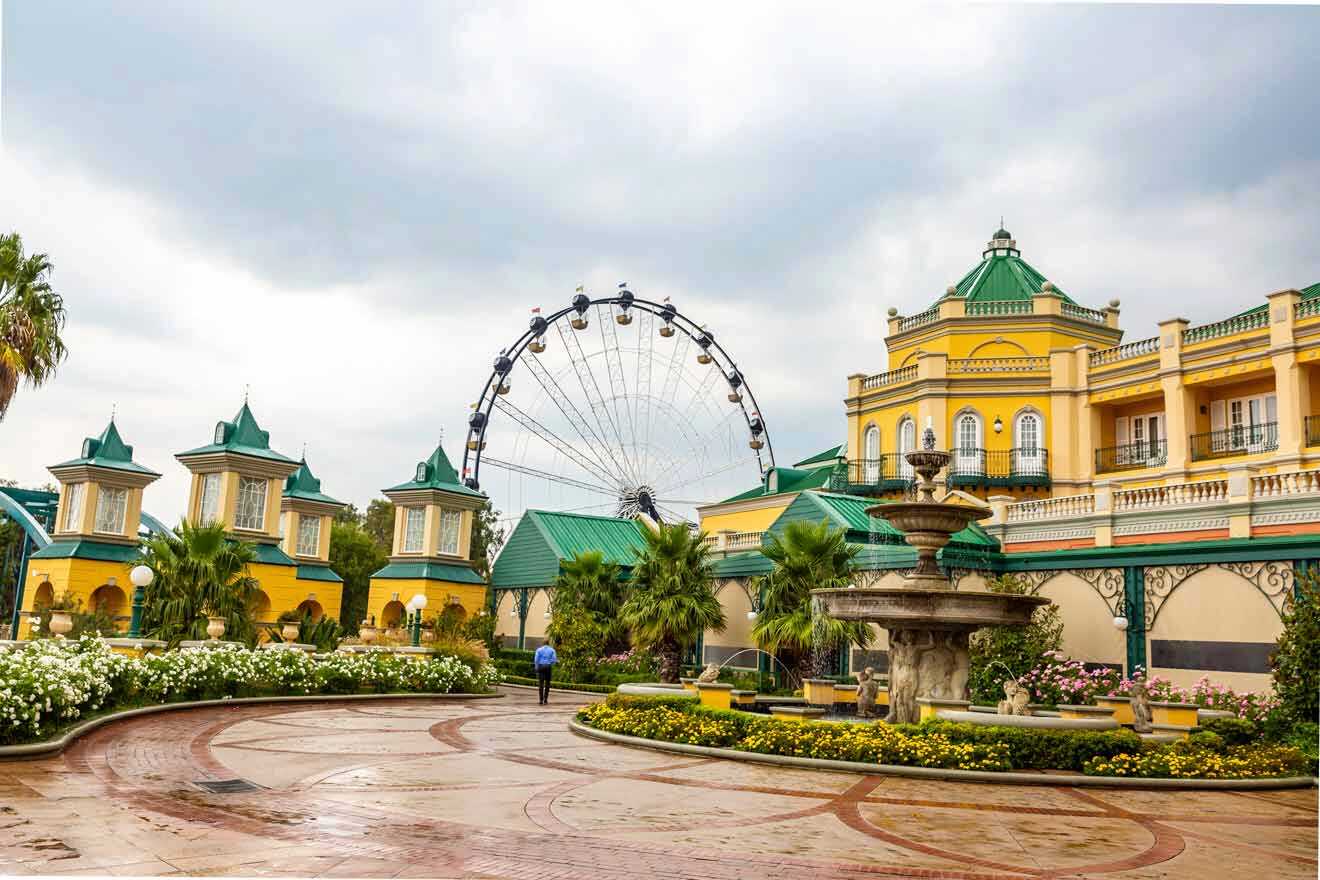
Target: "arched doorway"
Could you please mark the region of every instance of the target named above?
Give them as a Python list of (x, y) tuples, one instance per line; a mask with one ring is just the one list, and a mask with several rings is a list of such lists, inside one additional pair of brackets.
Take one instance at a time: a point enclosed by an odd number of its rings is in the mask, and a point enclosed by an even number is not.
[(404, 615), (404, 606), (399, 600), (393, 600), (386, 604), (381, 613), (379, 624), (380, 628), (391, 629), (399, 627)]
[(253, 596), (249, 604), (248, 609), (253, 621), (258, 624), (269, 623), (275, 623), (270, 613), (271, 603), (269, 596), (263, 591), (258, 590)]
[(314, 622), (318, 622), (324, 615), (323, 609), (321, 605), (318, 601), (312, 599), (308, 599), (300, 603), (296, 610), (298, 614), (305, 617), (309, 615)]
[(89, 610), (114, 618), (118, 618), (126, 614), (127, 606), (127, 599), (123, 590), (116, 585), (106, 583), (96, 588), (90, 597)]

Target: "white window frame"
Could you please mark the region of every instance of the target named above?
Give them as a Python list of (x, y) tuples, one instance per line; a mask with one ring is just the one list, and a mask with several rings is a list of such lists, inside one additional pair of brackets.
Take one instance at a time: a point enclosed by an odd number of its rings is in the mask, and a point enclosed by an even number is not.
[(218, 521), (220, 517), (219, 502), (222, 474), (215, 472), (202, 475), (199, 490), (198, 515), (198, 524), (203, 525)]
[[(955, 438), (956, 442), (955, 457), (958, 467), (958, 471), (964, 474), (985, 474), (985, 460), (983, 446), (983, 423), (978, 413), (961, 413), (955, 420)], [(967, 423), (972, 425), (974, 436), (970, 444), (965, 437), (964, 427)]]
[(880, 476), (880, 445), (881, 439), (879, 426), (871, 424), (864, 430), (863, 441), (863, 453), (865, 474), (864, 479), (867, 484), (873, 484), (878, 483)]
[(98, 492), (94, 523), (94, 532), (104, 534), (120, 534), (124, 532), (127, 504), (128, 489), (100, 486)]
[(913, 466), (906, 461), (906, 453), (916, 451), (916, 436), (915, 421), (910, 417), (906, 417), (899, 421), (897, 432), (899, 444), (899, 472), (902, 479), (909, 480), (914, 476)]
[(319, 556), (320, 541), (321, 517), (317, 515), (299, 513), (297, 526), (295, 551), (297, 556), (314, 557)]
[[(268, 500), (269, 484), (268, 479), (240, 476), (238, 483), (238, 496), (235, 508), (234, 529), (258, 532), (264, 531), (265, 525), (266, 505)], [(245, 506), (249, 507), (257, 494), (256, 489), (260, 485), (259, 502), (257, 506), (258, 518), (254, 520), (245, 516)]]
[(76, 531), (80, 528), (86, 492), (86, 482), (71, 483), (66, 488), (65, 511), (63, 526), (63, 531)]
[[(1014, 442), (1018, 468), (1028, 472), (1039, 472), (1041, 465), (1044, 448), (1042, 441), (1044, 422), (1040, 414), (1033, 411), (1018, 413), (1014, 426)], [(1034, 435), (1033, 442), (1029, 445), (1025, 440), (1026, 426), (1030, 421)]]
[[(1226, 438), (1213, 443), (1214, 451), (1244, 450), (1250, 453), (1263, 451), (1269, 443), (1263, 432), (1257, 430), (1259, 426), (1277, 422), (1277, 395), (1271, 392), (1212, 402), (1212, 414), (1217, 404), (1222, 410), (1224, 423), (1223, 428), (1228, 431)], [(1221, 430), (1215, 428), (1212, 423), (1212, 430)]]
[(425, 536), (425, 508), (420, 506), (404, 508), (404, 525), (401, 546), (401, 553), (423, 553)]
[(444, 508), (441, 511), (440, 547), (440, 554), (458, 556), (459, 552), (462, 514), (460, 510)]

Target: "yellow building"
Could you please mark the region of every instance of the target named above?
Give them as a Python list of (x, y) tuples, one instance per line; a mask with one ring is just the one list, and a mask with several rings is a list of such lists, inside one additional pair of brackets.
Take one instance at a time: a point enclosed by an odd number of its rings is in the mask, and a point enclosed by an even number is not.
[(428, 599), (425, 614), (428, 618), (452, 606), (465, 616), (484, 609), (486, 601), (485, 580), (471, 567), (471, 540), (475, 515), (486, 499), (482, 494), (463, 486), (440, 445), (429, 458), (417, 464), (411, 480), (382, 491), (395, 506), (395, 520), (391, 554), (387, 565), (372, 575), (366, 614), (382, 627), (398, 626), (406, 615), (405, 606), (414, 595), (422, 594)]
[(255, 544), (258, 558), (249, 570), (261, 588), (254, 611), (257, 622), (271, 622), (285, 611), (298, 610), (318, 618), (323, 614), (338, 618), (342, 599), (342, 580), (328, 568), (330, 518), (342, 504), (320, 493), (320, 482), (301, 464), (271, 449), (268, 433), (260, 428), (246, 402), (232, 421), (218, 422), (210, 443), (175, 456), (193, 475), (185, 517), (197, 523), (222, 522), (231, 538)]
[(139, 558), (138, 543), (143, 489), (161, 475), (132, 460), (132, 447), (123, 442), (113, 419), (98, 437), (85, 439), (79, 457), (49, 467), (59, 484), (59, 500), (51, 543), (31, 554), (21, 607), (19, 639), (26, 637), (28, 613), (66, 594), (80, 601), (85, 609), (99, 609), (127, 628), (130, 609), (128, 572)]

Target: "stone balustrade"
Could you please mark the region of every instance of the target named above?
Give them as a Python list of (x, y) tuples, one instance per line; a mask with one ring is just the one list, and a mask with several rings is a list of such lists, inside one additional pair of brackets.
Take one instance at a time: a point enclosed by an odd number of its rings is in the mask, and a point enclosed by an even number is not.
[(1170, 485), (1142, 487), (1113, 492), (1113, 508), (1115, 512), (1134, 510), (1144, 510), (1189, 505), (1221, 503), (1228, 500), (1228, 479), (1218, 479)]
[(716, 552), (727, 553), (740, 552), (760, 549), (765, 531), (744, 531), (740, 532), (728, 531), (720, 531), (706, 536), (704, 543)]
[(990, 300), (988, 301), (973, 301), (966, 304), (965, 314), (969, 316), (992, 316), (1033, 314), (1033, 306), (1031, 300)]
[(1092, 368), (1143, 356), (1158, 353), (1159, 337), (1153, 337), (1092, 352), (1089, 356), (1089, 363)]
[(1086, 322), (1102, 325), (1106, 323), (1105, 312), (1068, 302), (1063, 302), (1060, 307), (1061, 314), (1067, 317)]
[(1301, 472), (1266, 474), (1250, 477), (1250, 489), (1252, 497), (1268, 498), (1316, 494), (1320, 493), (1320, 471), (1306, 471)]
[(937, 306), (920, 313), (899, 319), (899, 330), (901, 332), (913, 329), (933, 323), (939, 318), (939, 308)]
[(1095, 509), (1095, 494), (1086, 494), (1027, 501), (1008, 505), (1006, 509), (1006, 518), (1008, 522), (1024, 522), (1049, 519), (1067, 518), (1091, 515)]
[(1214, 323), (1187, 329), (1182, 332), (1182, 344), (1186, 345), (1231, 335), (1250, 330), (1267, 328), (1268, 322), (1268, 312), (1263, 308), (1259, 311), (1236, 316)]
[(1295, 320), (1301, 320), (1305, 318), (1320, 316), (1320, 297), (1316, 297), (1308, 300), (1303, 300), (1297, 303), (1295, 307)]
[(994, 357), (992, 358), (968, 358), (952, 359), (948, 361), (947, 372), (951, 374), (962, 373), (1029, 373), (1034, 372), (1047, 373), (1049, 369), (1049, 362), (1047, 357)]
[(862, 383), (863, 390), (867, 390), (908, 381), (917, 378), (918, 367), (914, 364), (886, 372), (865, 377)]

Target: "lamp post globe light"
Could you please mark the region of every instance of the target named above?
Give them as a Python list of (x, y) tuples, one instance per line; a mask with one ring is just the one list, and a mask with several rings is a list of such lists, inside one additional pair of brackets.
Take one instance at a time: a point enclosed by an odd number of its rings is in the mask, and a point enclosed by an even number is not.
[(1120, 631), (1124, 631), (1128, 629), (1129, 621), (1125, 616), (1118, 615), (1113, 618), (1113, 626)]
[(154, 571), (148, 566), (144, 564), (139, 564), (130, 571), (130, 580), (134, 587), (133, 593), (129, 636), (135, 638), (141, 637), (141, 629), (142, 615), (145, 596), (145, 588), (154, 581)]
[(422, 612), (428, 603), (425, 594), (418, 593), (411, 598), (406, 606), (411, 615), (412, 629), (412, 647), (420, 647)]

